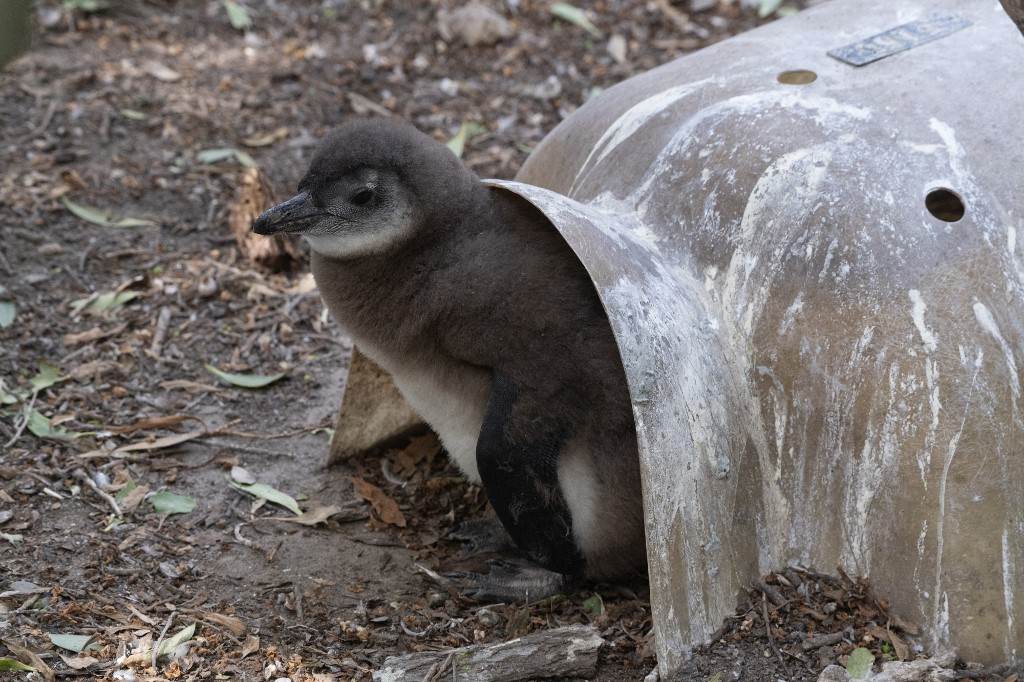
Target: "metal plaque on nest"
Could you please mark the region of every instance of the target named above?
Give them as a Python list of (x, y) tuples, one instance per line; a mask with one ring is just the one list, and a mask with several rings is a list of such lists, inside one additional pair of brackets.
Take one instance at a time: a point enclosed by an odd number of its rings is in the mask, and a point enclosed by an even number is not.
[(829, 51), (828, 55), (854, 66), (862, 66), (947, 36), (968, 26), (971, 22), (958, 15), (948, 14), (935, 14), (925, 18), (898, 26), (860, 41)]

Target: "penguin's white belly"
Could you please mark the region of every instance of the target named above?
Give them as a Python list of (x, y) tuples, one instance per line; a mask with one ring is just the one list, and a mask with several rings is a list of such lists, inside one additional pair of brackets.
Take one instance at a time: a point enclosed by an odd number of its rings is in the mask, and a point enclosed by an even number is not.
[(460, 368), (421, 368), (410, 370), (404, 368), (393, 375), (397, 386), (410, 405), (433, 429), (438, 435), (445, 448), (467, 478), (474, 482), (480, 482), (476, 458), (476, 447), (486, 408), (490, 387), (490, 377), (479, 371)]
[(489, 374), (483, 370), (458, 364), (443, 358), (437, 360), (413, 362), (391, 358), (373, 348), (368, 348), (357, 341), (357, 345), (391, 375), (398, 389), (409, 404), (437, 434), (445, 448), (467, 478), (474, 482), (480, 482), (476, 458), (476, 447), (489, 396), (491, 380)]

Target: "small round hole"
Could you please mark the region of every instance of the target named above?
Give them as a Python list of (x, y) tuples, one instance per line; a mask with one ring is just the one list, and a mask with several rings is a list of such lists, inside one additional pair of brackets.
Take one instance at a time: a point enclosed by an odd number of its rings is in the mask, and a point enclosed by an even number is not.
[(814, 71), (800, 69), (801, 70), (791, 70), (780, 73), (777, 78), (779, 83), (791, 85), (805, 85), (814, 82), (818, 76)]
[(943, 221), (952, 223), (961, 220), (965, 214), (965, 206), (960, 196), (949, 188), (937, 188), (928, 192), (925, 199), (925, 205), (929, 212), (936, 218)]

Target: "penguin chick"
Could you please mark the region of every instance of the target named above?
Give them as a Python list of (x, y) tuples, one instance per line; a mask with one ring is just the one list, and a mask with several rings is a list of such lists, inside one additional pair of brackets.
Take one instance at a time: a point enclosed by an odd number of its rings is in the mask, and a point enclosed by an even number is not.
[(566, 588), (575, 578), (622, 579), (644, 571), (645, 553), (638, 454), (628, 390), (609, 323), (586, 271), (546, 217), (518, 196), (485, 187), (446, 147), (408, 125), (386, 120), (357, 120), (342, 126), (324, 141), (293, 198), (264, 212), (252, 226), (258, 234), (293, 233), (302, 235), (311, 247), (312, 271), (327, 307), (360, 349), (391, 374), (401, 393), (439, 436), (447, 451), (469, 479), (481, 482), (500, 521), (518, 547), (545, 571), (538, 572), (508, 565), (493, 567), (489, 576), (477, 576), (471, 593), (482, 598), (537, 598)]

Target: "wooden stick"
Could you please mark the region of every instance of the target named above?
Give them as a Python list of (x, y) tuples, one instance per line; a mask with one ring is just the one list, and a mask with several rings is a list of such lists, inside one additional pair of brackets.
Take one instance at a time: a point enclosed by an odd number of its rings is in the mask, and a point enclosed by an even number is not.
[(448, 679), (454, 671), (459, 682), (510, 682), (533, 679), (564, 678), (590, 679), (596, 675), (599, 651), (605, 642), (593, 627), (584, 625), (573, 625), (535, 633), (503, 643), (487, 645), (475, 645), (440, 651), (424, 652), (386, 659), (381, 669), (374, 673), (373, 679), (393, 681), (405, 680)]

